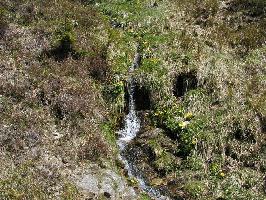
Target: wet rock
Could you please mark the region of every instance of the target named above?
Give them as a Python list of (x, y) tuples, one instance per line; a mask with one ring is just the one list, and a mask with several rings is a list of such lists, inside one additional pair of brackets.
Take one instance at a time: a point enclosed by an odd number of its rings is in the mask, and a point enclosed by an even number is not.
[(140, 53), (136, 53), (133, 64), (134, 69), (138, 68), (139, 66), (140, 68), (142, 57), (142, 55)]
[(138, 43), (136, 47), (136, 52), (133, 63), (133, 69), (135, 69), (140, 67), (142, 63), (141, 64), (142, 60), (142, 55), (143, 57), (142, 52), (142, 48), (141, 44)]
[(172, 177), (168, 177), (167, 174), (171, 167), (177, 166), (181, 164), (181, 159), (175, 155), (177, 148), (177, 144), (167, 136), (163, 130), (158, 128), (154, 128), (147, 126), (141, 130), (135, 139), (128, 145), (123, 153), (126, 158), (132, 167), (131, 172), (135, 175), (141, 176), (147, 183), (147, 185), (152, 187), (161, 192), (161, 194), (171, 197), (178, 195), (172, 191), (173, 186), (168, 186), (168, 181), (173, 181)]

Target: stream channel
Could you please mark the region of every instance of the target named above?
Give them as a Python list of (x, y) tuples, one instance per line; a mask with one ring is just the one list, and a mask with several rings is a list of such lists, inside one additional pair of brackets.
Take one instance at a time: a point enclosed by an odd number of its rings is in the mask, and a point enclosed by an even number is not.
[[(128, 81), (128, 93), (129, 95), (128, 114), (125, 116), (124, 123), (125, 124), (123, 129), (119, 131), (119, 137), (117, 143), (119, 147), (120, 153), (119, 158), (120, 156), (120, 160), (124, 163), (125, 167), (125, 168), (128, 172), (128, 176), (137, 180), (139, 185), (140, 189), (147, 193), (152, 199), (159, 200), (169, 200), (169, 197), (163, 196), (160, 191), (147, 184), (143, 175), (134, 165), (134, 163), (130, 162), (128, 158), (126, 157), (131, 156), (136, 156), (134, 155), (128, 155), (124, 154), (124, 151), (129, 143), (134, 140), (138, 133), (141, 128), (141, 121), (137, 114), (135, 102), (134, 98), (135, 86), (135, 82), (133, 77), (130, 77)], [(132, 74), (132, 73), (138, 65), (136, 61), (140, 55), (136, 54), (135, 59), (132, 65), (129, 69), (129, 73)]]

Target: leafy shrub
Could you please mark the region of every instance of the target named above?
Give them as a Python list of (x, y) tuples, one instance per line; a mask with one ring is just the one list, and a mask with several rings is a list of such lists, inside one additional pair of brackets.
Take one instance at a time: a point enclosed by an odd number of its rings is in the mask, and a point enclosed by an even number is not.
[(118, 100), (119, 102), (122, 101), (121, 103), (124, 103), (125, 87), (126, 89), (125, 84), (123, 81), (117, 80), (118, 81), (114, 81), (106, 86), (104, 89), (104, 95), (107, 99), (109, 101), (114, 101)]
[(180, 133), (179, 144), (179, 154), (183, 156), (188, 156), (191, 152), (197, 145), (197, 144), (207, 140), (208, 135), (204, 133), (205, 128), (209, 125), (206, 123), (207, 119), (205, 116), (198, 116), (190, 122), (187, 126), (182, 129)]

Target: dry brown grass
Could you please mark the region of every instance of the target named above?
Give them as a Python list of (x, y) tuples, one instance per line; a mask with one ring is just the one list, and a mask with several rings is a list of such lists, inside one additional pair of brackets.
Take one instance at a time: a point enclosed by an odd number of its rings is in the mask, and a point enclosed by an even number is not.
[[(101, 16), (92, 8), (77, 2), (65, 0), (55, 1), (5, 1), (0, 3), (7, 14), (5, 23), (1, 21), (0, 57), (1, 61), (0, 68), (1, 72), (0, 79), (0, 110), (1, 132), (0, 136), (1, 154), (6, 156), (0, 158), (1, 162), (5, 161), (14, 167), (2, 170), (0, 174), (0, 198), (10, 199), (33, 198), (42, 199), (57, 198), (61, 195), (70, 196), (75, 194), (75, 190), (71, 187), (64, 187), (69, 183), (63, 170), (71, 170), (73, 166), (78, 167), (80, 163), (89, 162), (98, 162), (112, 156), (112, 148), (104, 137), (100, 126), (108, 116), (108, 110), (101, 94), (101, 86), (97, 83), (107, 81), (110, 69), (107, 63), (104, 48), (106, 48), (104, 30), (101, 38), (96, 34), (102, 31), (105, 23)], [(63, 27), (66, 22), (71, 23), (70, 33), (73, 38), (71, 51), (78, 53), (78, 57), (68, 55), (59, 60), (52, 56), (47, 56), (46, 52), (52, 52), (58, 44), (58, 31), (65, 31)], [(22, 171), (22, 169), (28, 162), (33, 163)], [(32, 181), (34, 177), (38, 177), (37, 181)], [(34, 190), (28, 194), (30, 187)]]

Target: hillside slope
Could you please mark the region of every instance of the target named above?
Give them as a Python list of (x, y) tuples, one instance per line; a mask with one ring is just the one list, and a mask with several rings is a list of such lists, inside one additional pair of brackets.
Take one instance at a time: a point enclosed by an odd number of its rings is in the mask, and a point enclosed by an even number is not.
[(77, 1), (62, 0), (58, 1), (13, 1), (5, 0), (0, 2), (0, 99), (0, 163), (0, 199), (70, 199), (103, 198), (111, 196), (112, 199), (135, 198), (134, 190), (128, 187), (125, 180), (115, 166), (116, 152), (113, 124), (111, 116), (112, 110), (103, 98), (102, 91), (111, 76), (109, 66), (106, 59), (106, 47), (108, 40), (108, 25), (101, 14), (96, 10)]
[[(128, 157), (145, 176), (147, 183), (172, 199), (244, 199), (265, 200), (266, 142), (265, 132), (266, 128), (266, 5), (264, 0), (157, 0), (56, 0), (50, 1), (12, 0), (1, 0), (0, 5), (0, 161), (0, 199), (150, 199), (138, 187), (137, 181), (127, 176), (127, 172), (118, 157), (117, 138), (117, 130), (123, 127), (123, 118), (128, 110), (127, 80), (132, 76), (136, 83), (134, 99), (142, 125), (141, 130), (125, 151)], [(134, 59), (138, 51), (140, 66), (133, 72), (129, 73), (128, 69)]]
[(137, 165), (139, 170), (146, 175), (148, 183), (174, 199), (265, 199), (265, 114), (266, 108), (265, 99), (266, 95), (265, 90), (265, 43), (266, 35), (265, 2), (259, 0), (241, 1), (237, 0), (223, 1), (199, 1), (195, 0), (187, 1), (172, 1), (168, 0), (156, 1), (99, 1), (95, 4), (109, 19), (113, 29), (112, 37), (118, 38), (110, 45), (108, 59), (116, 65), (114, 69), (121, 79), (126, 79), (127, 75), (128, 60), (133, 60), (132, 49), (138, 44), (141, 57), (141, 65), (133, 74), (137, 85), (135, 101), (143, 120), (142, 129), (128, 149), (128, 158)]

